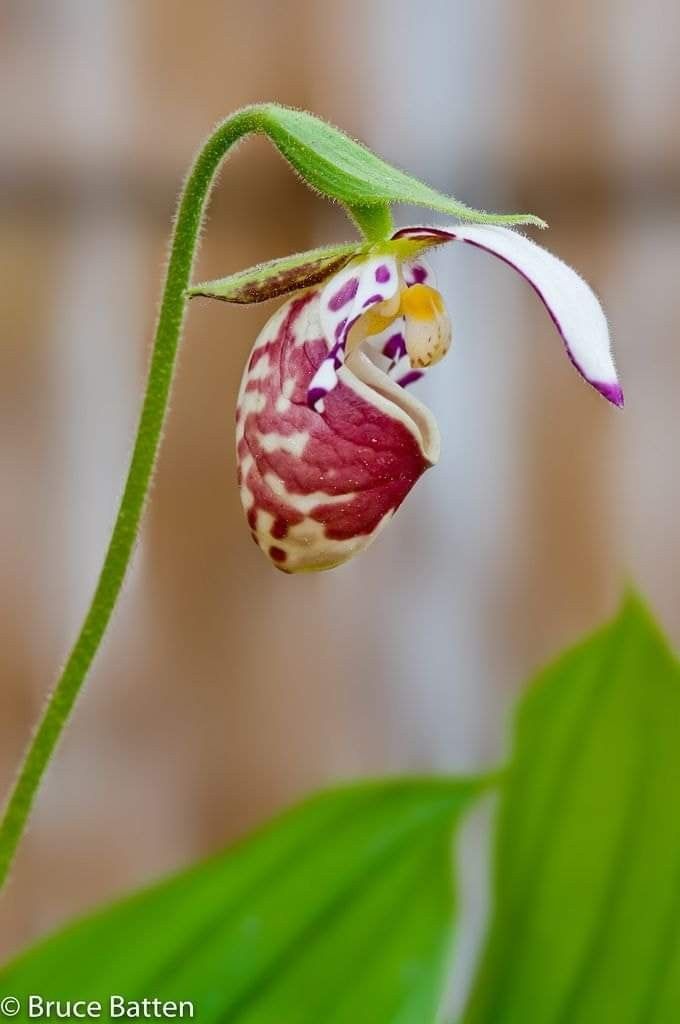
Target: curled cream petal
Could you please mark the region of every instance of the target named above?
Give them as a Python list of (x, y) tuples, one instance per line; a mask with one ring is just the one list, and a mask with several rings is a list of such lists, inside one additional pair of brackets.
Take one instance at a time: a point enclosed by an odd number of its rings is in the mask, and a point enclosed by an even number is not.
[(399, 421), (413, 437), (427, 465), (432, 466), (439, 462), (441, 441), (438, 427), (435, 419), (428, 407), (375, 364), (367, 353), (358, 348), (339, 372), (340, 378), (345, 385), (379, 410), (394, 423)]
[[(608, 325), (599, 301), (587, 283), (570, 267), (551, 253), (516, 231), (498, 226), (458, 225), (445, 231), (437, 229), (438, 238), (447, 233), (451, 241), (459, 240), (475, 246), (498, 257), (518, 271), (532, 286), (545, 305), (564, 342), (569, 357), (582, 376), (606, 398), (615, 405), (623, 407), (623, 392), (618, 380), (611, 352)], [(401, 229), (394, 237), (420, 236), (425, 228)]]

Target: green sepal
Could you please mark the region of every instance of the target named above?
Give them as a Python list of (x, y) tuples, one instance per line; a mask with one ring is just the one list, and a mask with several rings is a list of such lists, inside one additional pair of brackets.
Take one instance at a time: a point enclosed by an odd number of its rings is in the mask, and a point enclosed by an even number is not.
[(353, 209), (397, 203), (428, 207), (466, 222), (500, 225), (531, 224), (540, 227), (546, 227), (545, 221), (531, 214), (495, 214), (473, 209), (455, 199), (433, 189), (424, 183), (387, 163), (366, 148), (326, 122), (306, 112), (273, 104), (264, 104), (245, 109), (242, 114), (253, 117), (254, 129), (267, 135), (293, 167), (311, 187)]
[(345, 267), (352, 259), (381, 254), (393, 256), (400, 260), (414, 259), (428, 249), (450, 241), (435, 234), (423, 237), (390, 239), (373, 244), (357, 242), (319, 248), (264, 262), (226, 277), (196, 284), (186, 291), (190, 298), (201, 297), (212, 298), (227, 302), (242, 304), (258, 303), (322, 283)]
[(190, 297), (200, 296), (214, 298), (228, 302), (244, 304), (257, 303), (318, 284), (339, 271), (353, 258), (366, 252), (369, 246), (357, 242), (328, 247), (324, 247), (275, 259), (238, 272), (227, 277), (194, 285), (187, 291)]

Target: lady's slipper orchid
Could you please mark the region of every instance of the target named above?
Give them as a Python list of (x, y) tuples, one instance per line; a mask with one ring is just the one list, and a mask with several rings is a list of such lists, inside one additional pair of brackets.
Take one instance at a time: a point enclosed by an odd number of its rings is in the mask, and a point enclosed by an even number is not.
[[(543, 301), (573, 363), (582, 376), (614, 405), (624, 405), (611, 354), (607, 325), (601, 306), (590, 288), (571, 268), (518, 232), (499, 226), (462, 225), (447, 229), (420, 227), (398, 230), (389, 241), (365, 249), (357, 257), (346, 254), (323, 281), (310, 265), (307, 280), (295, 273), (283, 287), (278, 274), (277, 293), (296, 291), (265, 325), (254, 346), (243, 377), (237, 408), (237, 460), (242, 503), (255, 541), (277, 567), (289, 573), (333, 568), (367, 547), (392, 516), (419, 477), (439, 459), (439, 431), (431, 412), (406, 389), (447, 353), (451, 339), (450, 320), (432, 274), (420, 255), (426, 248), (461, 240), (498, 256), (525, 277)], [(299, 292), (300, 280), (314, 285)]]

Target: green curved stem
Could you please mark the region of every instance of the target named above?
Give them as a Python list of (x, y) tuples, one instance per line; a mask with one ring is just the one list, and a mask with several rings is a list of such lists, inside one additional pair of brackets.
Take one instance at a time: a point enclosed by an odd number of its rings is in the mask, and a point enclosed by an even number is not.
[(174, 225), (170, 255), (145, 394), (127, 480), (103, 566), (92, 601), (79, 634), (46, 707), (26, 754), (0, 822), (0, 888), (5, 882), (43, 776), (70, 715), (113, 613), (133, 551), (160, 444), (187, 303), (186, 294), (198, 245), (204, 211), (218, 168), (234, 142), (250, 132), (263, 130), (257, 108), (246, 108), (223, 122), (206, 142), (196, 159), (183, 188)]

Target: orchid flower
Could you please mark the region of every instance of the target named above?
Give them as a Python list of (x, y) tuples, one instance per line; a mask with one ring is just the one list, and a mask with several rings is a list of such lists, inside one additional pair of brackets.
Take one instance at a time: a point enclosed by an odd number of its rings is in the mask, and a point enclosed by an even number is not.
[[(189, 293), (245, 304), (287, 295), (255, 342), (243, 376), (236, 410), (236, 448), (240, 497), (254, 541), (279, 569), (290, 573), (333, 568), (365, 549), (386, 525), (420, 476), (439, 459), (440, 435), (433, 414), (410, 390), (424, 372), (447, 354), (451, 341), (450, 318), (423, 253), (456, 240), (481, 248), (513, 267), (529, 282), (543, 302), (571, 360), (581, 376), (613, 404), (622, 407), (623, 397), (612, 359), (606, 319), (596, 296), (574, 270), (513, 228), (520, 224), (547, 225), (532, 214), (496, 215), (470, 209), (391, 166), (331, 126), (303, 112), (266, 105), (256, 115), (283, 155), (313, 188), (341, 202), (364, 235), (364, 240), (286, 257), (187, 289)], [(405, 202), (437, 209), (463, 222), (449, 227), (392, 228), (390, 204)]]
[[(543, 302), (571, 360), (581, 376), (616, 407), (624, 403), (611, 354), (607, 322), (597, 297), (573, 269), (520, 233), (502, 226), (461, 225), (448, 228), (411, 227), (399, 230), (383, 245), (373, 245), (352, 258), (351, 252), (326, 260), (314, 253), (307, 262), (276, 274), (276, 293), (294, 292), (265, 326), (254, 345), (243, 376), (236, 411), (237, 464), (241, 500), (254, 541), (278, 568), (290, 573), (333, 568), (366, 548), (386, 525), (420, 476), (439, 460), (440, 436), (433, 414), (408, 388), (447, 353), (452, 338), (449, 316), (431, 270), (420, 254), (432, 247), (459, 240), (485, 250), (512, 266), (530, 283)], [(265, 296), (254, 294), (250, 282), (233, 301), (251, 301)]]

